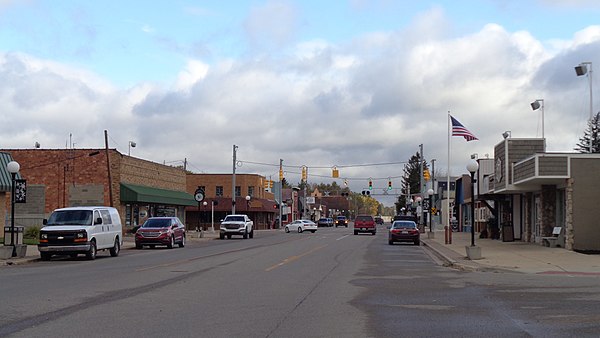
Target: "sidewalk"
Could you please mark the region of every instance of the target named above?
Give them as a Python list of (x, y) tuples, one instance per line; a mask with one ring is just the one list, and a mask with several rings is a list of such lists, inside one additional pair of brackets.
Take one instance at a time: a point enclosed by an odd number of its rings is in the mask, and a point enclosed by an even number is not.
[(421, 241), (432, 250), (449, 265), (456, 268), (471, 271), (504, 270), (526, 273), (546, 274), (581, 275), (593, 275), (600, 276), (600, 255), (591, 255), (583, 254), (561, 248), (553, 248), (545, 247), (539, 244), (516, 241), (512, 242), (504, 242), (500, 240), (480, 239), (476, 233), (475, 245), (481, 247), (483, 259), (470, 261), (467, 257), (465, 246), (471, 246), (471, 234), (462, 232), (452, 232), (452, 244), (445, 244), (444, 231), (435, 231), (435, 239), (428, 239), (427, 233), (422, 234)]

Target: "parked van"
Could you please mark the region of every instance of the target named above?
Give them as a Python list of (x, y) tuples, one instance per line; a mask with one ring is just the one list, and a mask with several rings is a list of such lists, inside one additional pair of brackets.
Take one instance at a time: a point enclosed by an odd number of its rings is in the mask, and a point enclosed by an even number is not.
[(38, 248), (42, 260), (48, 260), (54, 255), (68, 255), (74, 258), (79, 254), (85, 254), (87, 258), (91, 260), (95, 259), (98, 250), (109, 250), (111, 256), (115, 257), (119, 254), (122, 243), (122, 225), (117, 208), (99, 206), (97, 207), (74, 207), (55, 209), (48, 219), (43, 221), (44, 226), (40, 231), (39, 243)]

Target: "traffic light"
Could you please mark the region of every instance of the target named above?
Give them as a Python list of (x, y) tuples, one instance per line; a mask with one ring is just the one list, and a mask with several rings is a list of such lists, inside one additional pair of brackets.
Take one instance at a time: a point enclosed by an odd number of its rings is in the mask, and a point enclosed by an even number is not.
[(279, 209), (279, 204), (275, 203), (273, 207), (273, 209)]
[(273, 180), (269, 180), (268, 183), (269, 181), (269, 188), (273, 188)]
[(283, 181), (284, 177), (284, 174), (283, 169), (280, 169), (279, 172), (279, 180), (282, 181)]
[(263, 184), (264, 185), (264, 189), (268, 189), (269, 187), (269, 180), (265, 180)]
[(373, 189), (373, 184), (372, 179), (369, 179), (368, 186), (370, 191), (371, 190)]
[(428, 169), (424, 169), (423, 174), (425, 180), (428, 181), (431, 179), (430, 174)]
[(306, 181), (307, 179), (307, 167), (305, 166), (303, 166), (302, 169), (301, 177), (302, 181)]
[(388, 190), (391, 191), (392, 189), (392, 182), (390, 179), (388, 182)]

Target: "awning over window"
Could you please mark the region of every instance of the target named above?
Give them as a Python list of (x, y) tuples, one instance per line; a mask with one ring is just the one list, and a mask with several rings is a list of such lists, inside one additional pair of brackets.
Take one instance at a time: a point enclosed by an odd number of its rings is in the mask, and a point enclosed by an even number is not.
[[(0, 191), (7, 192), (11, 192), (12, 179), (11, 175), (8, 171), (6, 167), (9, 162), (13, 161), (12, 156), (8, 153), (0, 152)], [(21, 179), (20, 171), (16, 176), (16, 179)]]
[(169, 190), (136, 185), (124, 183), (120, 183), (120, 196), (121, 202), (140, 203), (147, 203), (162, 204), (184, 206), (196, 206), (199, 204), (195, 200), (192, 195), (186, 192)]

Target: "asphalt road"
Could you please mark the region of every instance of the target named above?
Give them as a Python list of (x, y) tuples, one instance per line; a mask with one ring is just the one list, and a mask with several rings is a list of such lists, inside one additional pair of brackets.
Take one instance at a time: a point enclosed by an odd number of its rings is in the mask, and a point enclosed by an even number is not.
[(257, 232), (255, 238), (190, 242), (185, 248), (144, 250), (123, 250), (116, 259), (102, 252), (94, 262), (83, 259), (62, 259), (0, 268), (2, 299), (0, 310), (0, 336), (31, 337), (78, 337), (82, 336), (141, 337), (183, 336), (188, 337), (379, 337), (418, 336), (545, 336), (598, 336), (600, 331), (598, 303), (599, 279), (595, 277), (572, 277), (493, 272), (463, 272), (441, 266), (425, 247), (406, 244), (387, 245), (384, 228), (375, 235), (352, 235), (351, 228), (321, 228), (315, 233)]

